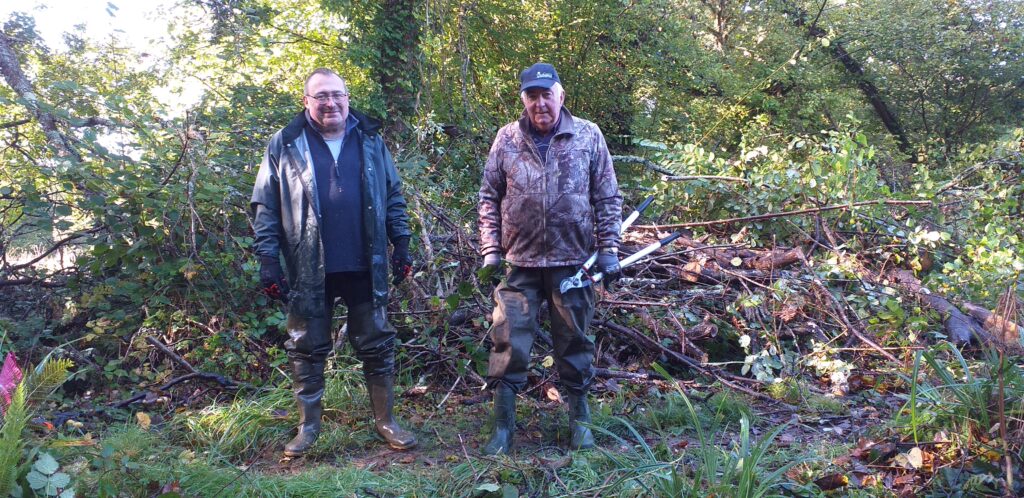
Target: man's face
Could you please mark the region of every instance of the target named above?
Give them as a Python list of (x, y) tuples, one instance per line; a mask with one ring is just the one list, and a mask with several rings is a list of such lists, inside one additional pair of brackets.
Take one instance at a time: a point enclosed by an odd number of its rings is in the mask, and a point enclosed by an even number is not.
[(313, 122), (320, 126), (322, 132), (337, 132), (342, 130), (347, 119), (349, 111), (348, 91), (343, 81), (337, 75), (314, 74), (307, 83), (306, 94), (303, 98), (304, 105), (307, 110)]
[(535, 87), (526, 90), (522, 99), (528, 117), (534, 129), (541, 133), (548, 133), (558, 121), (562, 104), (564, 100), (564, 92), (556, 92), (552, 89)]

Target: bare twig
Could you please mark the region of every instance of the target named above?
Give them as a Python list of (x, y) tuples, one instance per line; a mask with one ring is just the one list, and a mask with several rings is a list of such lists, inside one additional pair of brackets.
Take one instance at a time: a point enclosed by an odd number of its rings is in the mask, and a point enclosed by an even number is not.
[(839, 210), (845, 210), (857, 207), (878, 205), (895, 206), (922, 206), (933, 205), (931, 201), (874, 200), (876, 201), (865, 201), (846, 204), (825, 206), (813, 208), (743, 217), (707, 221), (660, 225), (634, 225), (633, 228), (639, 229), (662, 230), (669, 230), (683, 228), (689, 228), (737, 223), (742, 223), (791, 216)]

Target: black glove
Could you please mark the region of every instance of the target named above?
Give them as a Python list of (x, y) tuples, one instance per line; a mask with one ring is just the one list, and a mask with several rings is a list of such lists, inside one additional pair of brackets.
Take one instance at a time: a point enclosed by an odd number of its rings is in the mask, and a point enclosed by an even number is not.
[(603, 281), (606, 289), (619, 278), (621, 270), (618, 257), (617, 252), (610, 249), (603, 249), (599, 252), (596, 267), (603, 275)]
[(260, 279), (261, 291), (270, 298), (280, 300), (283, 302), (288, 302), (289, 287), (284, 275), (278, 258), (260, 255), (260, 261), (261, 265), (260, 270)]
[(393, 250), (391, 260), (393, 278), (392, 282), (395, 286), (403, 281), (411, 275), (413, 262), (409, 252), (409, 247), (410, 237), (402, 237), (397, 239), (393, 243)]

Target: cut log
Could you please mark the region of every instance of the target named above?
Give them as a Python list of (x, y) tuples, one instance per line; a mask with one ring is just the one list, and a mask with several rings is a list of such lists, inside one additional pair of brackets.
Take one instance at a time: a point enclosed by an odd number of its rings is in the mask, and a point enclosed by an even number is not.
[(961, 312), (958, 308), (943, 297), (929, 291), (909, 270), (899, 269), (890, 272), (889, 277), (890, 282), (902, 290), (918, 297), (922, 303), (942, 316), (944, 327), (947, 332), (950, 341), (957, 344), (968, 344), (973, 337), (977, 337), (981, 343), (992, 339), (982, 326), (970, 317)]
[(963, 307), (969, 315), (981, 323), (982, 325), (995, 339), (1004, 344), (1011, 345), (1020, 345), (1022, 336), (1024, 336), (1024, 327), (980, 306), (970, 303), (964, 303)]

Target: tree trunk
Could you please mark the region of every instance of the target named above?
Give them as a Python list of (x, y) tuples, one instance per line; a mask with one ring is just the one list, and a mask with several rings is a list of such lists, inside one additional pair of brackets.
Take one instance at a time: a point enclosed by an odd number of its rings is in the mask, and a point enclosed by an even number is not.
[(0, 32), (0, 70), (6, 82), (23, 101), (28, 109), (39, 123), (49, 144), (56, 152), (59, 157), (79, 162), (81, 159), (77, 151), (73, 148), (65, 135), (58, 130), (56, 117), (38, 107), (38, 98), (29, 80), (23, 71), (13, 46), (13, 41), (7, 34)]
[(416, 11), (421, 5), (421, 0), (385, 0), (377, 8), (374, 20), (374, 25), (377, 31), (379, 60), (373, 69), (374, 76), (380, 85), (387, 109), (387, 115), (384, 120), (388, 135), (392, 137), (401, 137), (410, 131), (409, 120), (415, 116), (418, 105), (419, 91), (422, 83), (418, 64), (421, 58), (420, 43), (421, 32), (420, 23), (416, 18)]
[[(900, 151), (910, 157), (911, 161), (916, 161), (915, 153), (897, 115), (892, 111), (876, 86), (866, 76), (860, 63), (852, 57), (841, 42), (832, 40), (829, 46), (834, 58), (841, 62), (846, 70), (854, 79), (859, 89), (872, 106), (876, 114), (891, 135), (897, 140)], [(795, 25), (806, 29), (809, 36), (816, 39), (826, 38), (827, 32), (816, 24), (816, 20), (808, 21), (808, 13), (800, 8), (787, 2), (786, 11), (793, 16)]]

